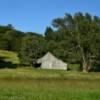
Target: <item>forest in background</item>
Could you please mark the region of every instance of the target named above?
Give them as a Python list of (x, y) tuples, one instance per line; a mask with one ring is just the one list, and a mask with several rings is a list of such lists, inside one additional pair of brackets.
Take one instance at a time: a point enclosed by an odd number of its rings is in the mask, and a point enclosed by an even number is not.
[(44, 33), (42, 34), (37, 33), (33, 32), (24, 32), (17, 30), (12, 26), (14, 25), (9, 24), (6, 26), (4, 26), (0, 25), (0, 49), (5, 50), (13, 51), (19, 54), (18, 55), (18, 56), (22, 65), (31, 65), (32, 61), (35, 60), (36, 60), (41, 57), (48, 52), (50, 52), (56, 56), (58, 58), (69, 64), (76, 64), (80, 65), (79, 68), (79, 69), (85, 71), (83, 72), (87, 72), (91, 70), (91, 69), (94, 70), (100, 71), (100, 18), (97, 16), (93, 16), (88, 13), (82, 14), (84, 13), (78, 12), (73, 15), (69, 14), (66, 13), (63, 18), (55, 18), (52, 22), (52, 27), (47, 27)]

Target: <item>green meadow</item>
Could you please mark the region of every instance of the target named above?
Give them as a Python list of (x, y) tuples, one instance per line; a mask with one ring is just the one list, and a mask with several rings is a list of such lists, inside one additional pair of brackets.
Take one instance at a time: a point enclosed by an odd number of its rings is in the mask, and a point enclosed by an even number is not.
[[(89, 73), (85, 73), (74, 71), (66, 71), (54, 70), (50, 70), (34, 69), (30, 67), (25, 67), (21, 66), (23, 67), (14, 68), (10, 69), (6, 67), (2, 69), (1, 67), (0, 72), (0, 100), (100, 100), (100, 73), (91, 72)], [(5, 59), (2, 59), (6, 62), (10, 62), (13, 64), (19, 64), (19, 61), (15, 53), (6, 51), (0, 51), (0, 55)]]
[(1, 69), (0, 72), (0, 100), (100, 100), (100, 73), (91, 73), (87, 74), (74, 72), (66, 72), (64, 71), (40, 70), (41, 69), (35, 70), (27, 68), (22, 69), (18, 68), (19, 69)]

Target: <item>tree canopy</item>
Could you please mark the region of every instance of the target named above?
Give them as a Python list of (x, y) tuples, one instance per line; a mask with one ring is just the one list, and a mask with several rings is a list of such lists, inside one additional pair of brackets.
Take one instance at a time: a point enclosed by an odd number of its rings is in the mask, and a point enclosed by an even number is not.
[(37, 59), (41, 57), (46, 53), (48, 52), (48, 51), (52, 53), (57, 57), (61, 59), (67, 63), (72, 64), (72, 63), (76, 64), (80, 64), (80, 68), (85, 72), (89, 71), (95, 66), (100, 66), (100, 23), (100, 18), (97, 16), (93, 16), (88, 13), (82, 14), (84, 13), (78, 12), (73, 15), (69, 14), (66, 13), (63, 18), (57, 18), (53, 19), (52, 23), (52, 27), (47, 27), (44, 33), (45, 34), (40, 35), (39, 33), (29, 32), (25, 33), (15, 29), (12, 25), (2, 26), (0, 26), (0, 49), (10, 50), (18, 53), (18, 55), (22, 64), (29, 65), (31, 64), (33, 59), (37, 60)]

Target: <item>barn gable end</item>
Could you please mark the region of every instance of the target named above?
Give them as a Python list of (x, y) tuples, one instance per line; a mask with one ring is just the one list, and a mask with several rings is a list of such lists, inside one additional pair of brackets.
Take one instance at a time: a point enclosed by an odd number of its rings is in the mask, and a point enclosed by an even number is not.
[(56, 69), (63, 70), (67, 70), (67, 64), (63, 62), (63, 61), (58, 59), (49, 52), (41, 58), (37, 60), (39, 61), (36, 62), (41, 63), (41, 68), (44, 69)]

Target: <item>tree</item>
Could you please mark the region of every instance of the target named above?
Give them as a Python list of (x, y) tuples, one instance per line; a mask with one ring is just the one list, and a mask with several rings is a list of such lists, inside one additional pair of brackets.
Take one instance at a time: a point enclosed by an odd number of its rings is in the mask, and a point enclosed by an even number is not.
[(20, 57), (21, 64), (26, 65), (31, 65), (33, 60), (37, 60), (39, 58), (43, 56), (45, 51), (44, 48), (43, 48), (45, 44), (44, 45), (45, 41), (44, 43), (44, 38), (39, 35), (36, 35), (35, 33), (35, 36), (33, 32), (33, 36), (31, 33), (31, 35), (27, 34), (27, 35), (23, 37), (21, 47), (19, 54), (19, 59)]
[(4, 37), (4, 36), (8, 30), (9, 31), (10, 31), (14, 28), (10, 27), (9, 26), (9, 25), (5, 26), (0, 26), (0, 49), (4, 49), (7, 50), (8, 46), (7, 47), (7, 42)]
[(52, 40), (56, 40), (53, 38), (55, 38), (55, 34), (53, 29), (51, 27), (47, 27), (44, 34), (45, 35), (45, 39), (48, 41)]
[[(74, 57), (75, 57), (80, 61), (84, 72), (85, 72), (89, 71), (93, 63), (94, 57), (98, 55), (95, 54), (98, 52), (98, 48), (100, 43), (100, 37), (99, 39), (100, 33), (100, 27), (99, 29), (100, 22), (100, 18), (96, 18), (91, 16), (91, 15), (87, 13), (84, 16), (81, 12), (77, 13), (73, 16), (72, 16), (69, 14), (65, 14), (64, 18), (58, 18), (54, 20), (53, 19), (53, 23), (54, 27), (56, 27), (58, 32), (60, 35), (65, 32), (66, 34), (67, 39), (66, 42), (68, 42), (69, 45), (67, 45), (68, 47), (68, 51), (71, 51), (67, 54), (71, 54), (70, 53), (70, 52), (75, 55)], [(98, 40), (98, 44), (97, 42)], [(69, 32), (66, 32), (67, 31)]]
[(14, 51), (18, 52), (20, 47), (21, 40), (24, 35), (24, 33), (20, 31), (15, 30), (13, 26), (10, 24), (6, 25), (8, 26), (0, 26), (0, 49), (8, 50), (13, 51)]
[(24, 33), (21, 32), (16, 30), (10, 30), (12, 31), (7, 31), (4, 36), (4, 39), (6, 42), (7, 47), (8, 45), (7, 50), (18, 52), (21, 46), (22, 37), (24, 36)]

